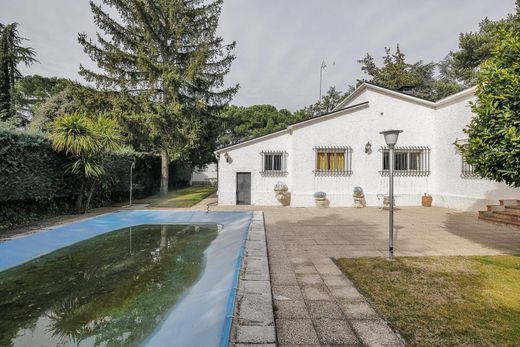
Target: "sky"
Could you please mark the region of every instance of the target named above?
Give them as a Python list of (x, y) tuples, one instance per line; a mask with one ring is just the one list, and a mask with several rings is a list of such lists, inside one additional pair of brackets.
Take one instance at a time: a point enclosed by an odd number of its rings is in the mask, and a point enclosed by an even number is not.
[[(319, 99), (320, 77), (320, 64), (325, 60), (327, 67), (323, 72), (322, 89), (327, 90), (331, 85), (343, 90), (364, 76), (357, 61), (369, 53), (379, 61), (386, 46), (395, 49), (397, 42), (409, 61), (439, 61), (451, 50), (457, 50), (459, 33), (477, 30), (479, 21), (484, 18), (499, 19), (514, 11), (515, 0), (224, 0), (218, 33), (227, 41), (236, 41), (235, 60), (225, 82), (230, 85), (239, 83), (241, 88), (231, 103), (238, 105), (270, 104), (293, 111), (313, 103)], [(21, 70), (23, 74), (36, 74), (65, 77), (82, 82), (77, 70), (80, 64), (90, 67), (94, 66), (77, 41), (77, 33), (84, 32), (91, 37), (97, 32), (87, 0), (0, 0), (0, 23), (19, 22), (21, 35), (31, 40), (27, 44), (35, 49), (40, 63)]]

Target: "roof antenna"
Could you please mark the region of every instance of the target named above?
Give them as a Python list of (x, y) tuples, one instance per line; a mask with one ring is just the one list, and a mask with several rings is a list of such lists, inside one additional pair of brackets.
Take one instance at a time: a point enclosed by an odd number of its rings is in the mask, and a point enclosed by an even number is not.
[(323, 70), (327, 67), (326, 64), (325, 60), (323, 60), (320, 67), (320, 81), (319, 96), (319, 100), (321, 103), (322, 99), (322, 76)]

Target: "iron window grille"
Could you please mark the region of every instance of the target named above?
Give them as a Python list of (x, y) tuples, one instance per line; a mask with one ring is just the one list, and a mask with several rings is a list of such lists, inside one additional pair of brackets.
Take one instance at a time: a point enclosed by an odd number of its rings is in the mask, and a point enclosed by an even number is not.
[(348, 146), (322, 146), (314, 148), (315, 154), (315, 170), (312, 172), (317, 176), (348, 176), (352, 175), (352, 148)]
[[(399, 176), (430, 176), (430, 147), (412, 146), (405, 146), (403, 147), (394, 147), (394, 175)], [(379, 173), (383, 176), (389, 175), (389, 149), (386, 147), (381, 147), (379, 152), (382, 152), (382, 169)]]
[(470, 179), (471, 178), (477, 178), (478, 176), (474, 173), (474, 169), (472, 165), (466, 162), (462, 156), (461, 161), (461, 177)]
[(287, 166), (286, 162), (287, 152), (283, 151), (263, 151), (259, 153), (262, 157), (262, 166), (261, 175), (266, 176), (283, 176), (287, 175), (287, 170), (286, 166)]
[[(475, 174), (473, 165), (470, 164), (465, 161), (463, 153), (460, 153), (461, 161), (461, 177), (467, 179), (478, 178), (478, 175)], [(466, 144), (465, 147), (467, 146)]]

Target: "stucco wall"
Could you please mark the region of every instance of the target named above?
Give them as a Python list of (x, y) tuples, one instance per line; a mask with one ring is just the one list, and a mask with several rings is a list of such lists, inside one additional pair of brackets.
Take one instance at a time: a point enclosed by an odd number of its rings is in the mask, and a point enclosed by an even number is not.
[(435, 193), (433, 203), (435, 205), (466, 210), (484, 209), (486, 204), (496, 204), (498, 199), (507, 199), (520, 198), (520, 190), (511, 188), (504, 184), (489, 180), (484, 180), (473, 177), (467, 178), (461, 177), (461, 155), (454, 144), (457, 138), (463, 138), (467, 136), (463, 131), (473, 116), (469, 104), (469, 100), (476, 100), (472, 97), (468, 97), (438, 108), (434, 114), (435, 146), (436, 150), (433, 154), (433, 162), (436, 173), (435, 185), (434, 189)]
[[(353, 187), (358, 186), (363, 187), (368, 206), (382, 206), (377, 194), (388, 192), (388, 177), (380, 174), (382, 167), (382, 155), (380, 148), (385, 145), (383, 136), (378, 132), (392, 128), (404, 130), (399, 138), (397, 146), (422, 146), (430, 148), (430, 176), (395, 176), (394, 187), (397, 206), (420, 205), (423, 193), (433, 194), (433, 205), (462, 209), (477, 209), (488, 203), (495, 203), (498, 198), (520, 198), (520, 191), (495, 182), (461, 177), (461, 158), (453, 143), (457, 137), (464, 137), (463, 129), (472, 117), (471, 111), (467, 106), (469, 98), (436, 108), (419, 101), (415, 102), (368, 89), (347, 102), (349, 107), (369, 100), (366, 105), (339, 112), (331, 116), (292, 126), (287, 131), (227, 149), (231, 162), (227, 164), (222, 151), (219, 163), (219, 204), (236, 204), (236, 172), (251, 172), (252, 182), (251, 202), (255, 205), (279, 205), (272, 190), (278, 181), (286, 182), (291, 194), (291, 207), (314, 206), (313, 194), (318, 191), (326, 191), (331, 206), (353, 206)], [(317, 176), (312, 172), (315, 168), (315, 146), (348, 146), (352, 148), (352, 176)], [(260, 175), (262, 165), (260, 152), (267, 150), (283, 150), (287, 152), (287, 175), (282, 177), (265, 177)], [(371, 153), (364, 153), (367, 142), (371, 144)]]
[(241, 147), (234, 150), (227, 151), (231, 162), (227, 162), (223, 153), (219, 158), (219, 177), (218, 192), (219, 204), (228, 205), (232, 205), (236, 204), (236, 175), (240, 172), (251, 172), (251, 202), (255, 205), (274, 205), (278, 204), (274, 192), (274, 186), (278, 181), (282, 181), (286, 182), (289, 177), (267, 177), (259, 175), (262, 168), (262, 159), (261, 152), (271, 150), (285, 150), (288, 154), (287, 158), (289, 161), (291, 156), (290, 137), (286, 133), (281, 135), (271, 136), (268, 140), (255, 142), (247, 146)]
[[(326, 191), (331, 206), (353, 206), (352, 192), (355, 186), (363, 187), (368, 205), (381, 205), (376, 195), (388, 192), (388, 177), (382, 176), (379, 172), (382, 168), (382, 153), (378, 150), (385, 145), (383, 136), (378, 132), (391, 128), (404, 129), (398, 144), (402, 146), (431, 146), (432, 139), (431, 128), (431, 110), (423, 106), (412, 104), (405, 107), (398, 100), (368, 91), (369, 106), (354, 112), (346, 112), (336, 117), (294, 130), (292, 136), (294, 144), (293, 165), (298, 165), (298, 170), (291, 171), (293, 178), (292, 186), (293, 194), (292, 206), (308, 206), (314, 204), (312, 194), (317, 191)], [(313, 172), (315, 165), (314, 146), (342, 146), (350, 146), (352, 150), (352, 175), (348, 177), (315, 176)], [(430, 192), (430, 177), (396, 177), (395, 184), (396, 203), (402, 205), (415, 205), (419, 203), (421, 192)], [(371, 143), (372, 152), (367, 154), (364, 149), (367, 142)]]

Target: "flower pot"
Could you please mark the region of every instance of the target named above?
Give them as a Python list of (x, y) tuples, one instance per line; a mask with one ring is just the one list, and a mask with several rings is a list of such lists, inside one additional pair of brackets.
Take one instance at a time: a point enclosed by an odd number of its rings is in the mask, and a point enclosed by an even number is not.
[(432, 203), (432, 196), (426, 194), (422, 196), (422, 206), (425, 207), (431, 207)]
[(315, 202), (316, 206), (320, 208), (324, 208), (328, 207), (329, 203), (327, 199), (325, 198), (315, 198)]

